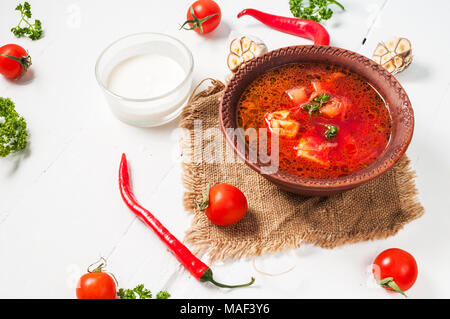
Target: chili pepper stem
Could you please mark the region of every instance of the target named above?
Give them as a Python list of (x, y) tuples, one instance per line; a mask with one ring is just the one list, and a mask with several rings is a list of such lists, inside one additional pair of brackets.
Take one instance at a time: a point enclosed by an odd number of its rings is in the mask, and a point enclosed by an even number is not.
[(255, 278), (253, 277), (251, 277), (251, 281), (245, 284), (235, 285), (231, 285), (223, 284), (218, 282), (213, 279), (213, 274), (212, 270), (208, 268), (203, 274), (200, 279), (201, 282), (210, 282), (215, 285), (222, 288), (233, 288), (246, 287), (251, 285), (255, 282)]

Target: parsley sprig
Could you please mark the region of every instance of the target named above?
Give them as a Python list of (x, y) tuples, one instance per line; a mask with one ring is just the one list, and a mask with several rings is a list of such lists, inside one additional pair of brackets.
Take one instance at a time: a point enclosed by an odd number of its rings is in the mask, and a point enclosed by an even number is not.
[(302, 105), (302, 107), (303, 109), (308, 111), (310, 118), (312, 114), (313, 113), (319, 110), (320, 107), (319, 104), (315, 103), (309, 103)]
[(0, 97), (0, 157), (5, 157), (14, 152), (19, 151), (25, 148), (27, 144), (27, 125), (23, 117), (20, 117), (18, 113), (15, 110), (15, 106), (13, 102), (8, 98), (4, 98)]
[[(152, 298), (152, 294), (150, 290), (146, 289), (143, 284), (139, 284), (141, 285), (137, 285), (134, 289), (126, 289), (120, 288), (117, 293), (120, 298), (123, 299), (150, 299)], [(161, 291), (156, 294), (156, 299), (167, 299), (171, 296), (170, 295), (167, 291)]]
[(126, 289), (120, 288), (118, 292), (118, 296), (122, 299), (137, 299), (136, 295), (141, 299), (151, 299), (152, 297), (151, 291), (145, 288), (143, 284), (141, 284), (132, 289)]
[(157, 293), (156, 299), (168, 299), (172, 296), (166, 291), (161, 291)]
[(325, 94), (321, 94), (313, 99), (311, 103), (309, 103), (302, 105), (302, 107), (303, 109), (308, 111), (309, 116), (311, 117), (312, 113), (317, 112), (320, 108), (321, 107), (330, 100), (331, 97), (327, 94), (323, 93)]
[(31, 6), (28, 2), (24, 2), (24, 4), (19, 4), (14, 10), (21, 12), (21, 18), (17, 26), (12, 28), (11, 31), (16, 37), (28, 36), (32, 40), (37, 40), (41, 38), (43, 34), (42, 25), (41, 20), (35, 19), (33, 25), (29, 20), (32, 16), (31, 10)]
[(304, 0), (289, 0), (290, 11), (295, 17), (303, 19), (307, 19), (319, 22), (323, 20), (327, 20), (331, 18), (333, 14), (333, 10), (328, 7), (328, 6), (333, 4), (339, 6), (343, 10), (345, 10), (344, 6), (335, 0), (309, 0), (307, 6)]
[[(306, 110), (311, 118), (313, 113), (318, 112), (322, 106), (330, 101), (331, 97), (331, 96), (325, 93), (319, 95), (312, 99), (312, 102), (302, 105), (302, 109)], [(318, 123), (326, 128), (326, 130), (324, 134), (327, 139), (332, 139), (336, 137), (339, 131), (339, 127), (336, 125), (330, 124)]]
[(332, 97), (325, 93), (323, 93), (314, 98), (313, 101), (319, 104), (319, 108), (324, 104), (328, 102), (330, 99)]
[(326, 127), (325, 136), (328, 139), (333, 139), (337, 134), (339, 130), (339, 127), (335, 125), (329, 124), (325, 124), (324, 126)]

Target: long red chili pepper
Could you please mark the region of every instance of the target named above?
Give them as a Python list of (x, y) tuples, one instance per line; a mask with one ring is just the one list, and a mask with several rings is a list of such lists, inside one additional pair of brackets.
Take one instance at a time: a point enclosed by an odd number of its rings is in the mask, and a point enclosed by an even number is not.
[(185, 245), (184, 245), (163, 226), (149, 211), (144, 208), (137, 202), (131, 189), (127, 163), (126, 155), (122, 153), (122, 157), (119, 170), (119, 184), (121, 195), (125, 203), (135, 215), (141, 219), (141, 221), (151, 228), (156, 234), (166, 245), (184, 267), (197, 279), (202, 282), (210, 282), (217, 286), (225, 288), (235, 288), (248, 286), (254, 283), (255, 279), (252, 277), (251, 281), (248, 283), (240, 285), (228, 285), (216, 282), (213, 278), (213, 274), (211, 269), (199, 259), (191, 253)]
[(321, 24), (311, 20), (305, 19), (292, 18), (274, 15), (266, 13), (253, 9), (245, 9), (239, 13), (237, 17), (239, 18), (245, 15), (250, 15), (266, 25), (279, 31), (291, 34), (312, 40), (313, 40), (315, 45), (329, 45), (330, 41), (330, 37), (328, 32)]

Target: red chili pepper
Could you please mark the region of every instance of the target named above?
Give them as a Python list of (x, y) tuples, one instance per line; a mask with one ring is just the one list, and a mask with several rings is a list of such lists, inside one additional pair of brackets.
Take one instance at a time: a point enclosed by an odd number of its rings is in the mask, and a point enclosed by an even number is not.
[(184, 267), (197, 279), (201, 282), (210, 282), (217, 286), (225, 288), (235, 288), (248, 286), (254, 283), (255, 279), (252, 277), (251, 281), (248, 283), (240, 285), (228, 285), (216, 282), (213, 278), (213, 274), (211, 269), (199, 259), (191, 253), (185, 245), (184, 245), (173, 235), (147, 210), (140, 205), (136, 200), (131, 190), (126, 155), (122, 153), (122, 157), (119, 170), (119, 186), (122, 198), (126, 204), (135, 215), (141, 219), (141, 221), (151, 228), (166, 245)]
[(239, 18), (245, 15), (252, 16), (264, 24), (279, 31), (291, 34), (312, 40), (313, 40), (315, 45), (329, 45), (330, 41), (330, 37), (328, 32), (321, 24), (311, 20), (305, 19), (292, 18), (274, 15), (266, 13), (253, 9), (245, 9), (239, 13), (237, 17)]

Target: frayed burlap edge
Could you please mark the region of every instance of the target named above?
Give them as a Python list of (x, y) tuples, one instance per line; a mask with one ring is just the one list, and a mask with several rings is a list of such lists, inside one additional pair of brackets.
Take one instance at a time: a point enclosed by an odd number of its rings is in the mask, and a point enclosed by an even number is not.
[[(418, 199), (418, 192), (414, 182), (416, 175), (410, 166), (410, 162), (406, 155), (396, 164), (395, 171), (401, 210), (408, 212), (408, 216), (388, 231), (376, 228), (368, 233), (344, 233), (337, 236), (317, 230), (278, 239), (267, 239), (259, 238), (256, 242), (252, 240), (233, 242), (217, 240), (208, 237), (208, 224), (203, 223), (200, 217), (204, 213), (196, 209), (195, 201), (199, 199), (206, 184), (205, 173), (201, 164), (195, 163), (182, 163), (183, 174), (182, 179), (186, 190), (183, 197), (183, 204), (187, 211), (194, 213), (194, 217), (190, 228), (185, 235), (184, 242), (190, 245), (193, 253), (200, 256), (207, 254), (210, 262), (221, 261), (232, 257), (236, 259), (299, 248), (302, 243), (310, 243), (324, 248), (331, 249), (342, 245), (387, 238), (396, 234), (408, 223), (422, 216), (424, 210)], [(220, 99), (224, 86), (221, 82), (210, 79), (213, 85), (205, 90), (192, 97), (181, 115), (180, 127), (191, 130), (194, 125), (194, 120), (198, 119), (198, 99), (202, 97), (211, 97), (211, 99)], [(193, 142), (191, 136), (191, 140), (183, 140), (181, 144), (183, 155), (189, 157), (193, 154), (192, 148)]]
[(424, 209), (418, 198), (418, 192), (414, 182), (417, 173), (410, 168), (410, 161), (405, 154), (399, 161), (393, 169), (395, 171), (397, 188), (397, 190), (399, 195), (400, 211), (407, 212), (409, 213), (400, 222), (394, 225), (391, 229), (379, 228), (374, 228), (371, 232), (365, 233), (355, 232), (357, 233), (347, 233), (339, 234), (339, 236), (331, 236), (328, 234), (317, 232), (318, 239), (314, 241), (305, 240), (304, 243), (313, 243), (321, 247), (331, 249), (341, 245), (357, 243), (357, 242), (384, 239), (392, 236), (396, 234), (408, 223), (420, 217), (424, 214)]

